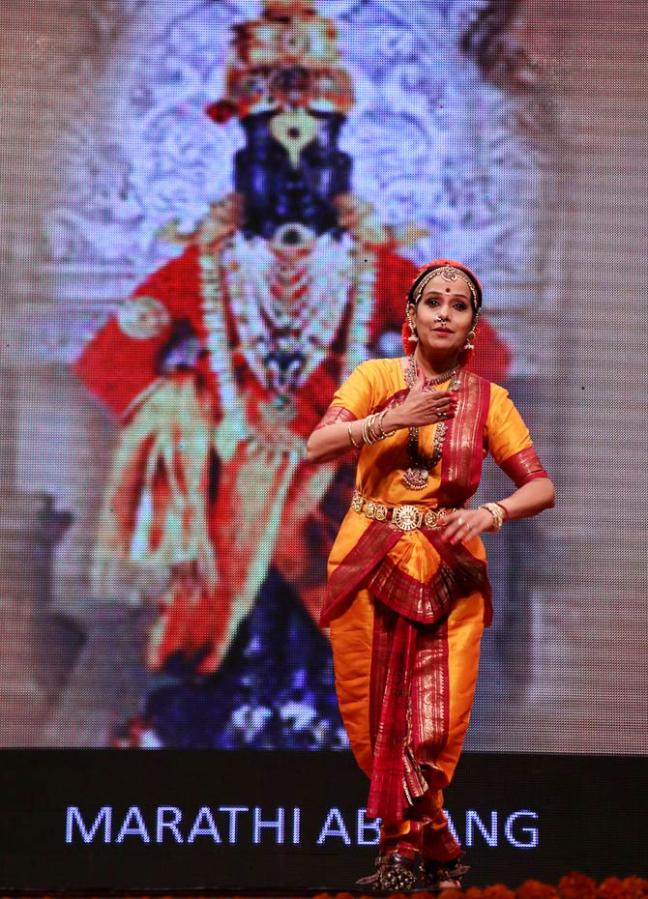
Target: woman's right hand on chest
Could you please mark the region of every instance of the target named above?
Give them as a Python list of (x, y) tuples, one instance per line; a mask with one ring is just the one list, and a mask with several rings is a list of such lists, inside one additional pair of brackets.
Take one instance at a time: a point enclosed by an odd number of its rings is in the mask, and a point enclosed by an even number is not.
[(456, 412), (457, 397), (456, 392), (448, 390), (440, 391), (426, 385), (424, 376), (420, 372), (417, 380), (405, 399), (400, 405), (391, 409), (385, 417), (384, 428), (420, 427), (425, 425), (432, 424), (452, 418)]

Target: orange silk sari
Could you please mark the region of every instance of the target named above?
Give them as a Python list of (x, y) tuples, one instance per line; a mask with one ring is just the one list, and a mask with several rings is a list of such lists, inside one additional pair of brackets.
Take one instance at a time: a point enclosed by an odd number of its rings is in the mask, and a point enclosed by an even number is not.
[[(491, 605), (484, 547), (479, 537), (455, 548), (444, 542), (441, 529), (421, 528), (404, 533), (391, 522), (371, 520), (350, 508), (343, 521), (329, 558), (329, 582), (321, 623), (330, 625), (340, 709), (355, 757), (371, 781), (367, 813), (383, 819), (383, 840), (419, 828), (429, 856), (445, 861), (456, 856), (460, 850), (448, 830), (442, 807), (442, 790), (452, 779), (467, 729), (476, 682), (482, 629), (491, 622)], [(459, 375), (457, 415), (448, 422), (442, 457), (423, 490), (411, 490), (402, 480), (408, 464), (406, 429), (373, 446), (363, 446), (358, 457), (356, 488), (364, 498), (390, 506), (412, 504), (421, 509), (465, 506), (478, 487), (483, 459), (488, 451), (517, 485), (546, 474), (535, 453), (527, 427), (504, 389), (464, 370)], [(401, 360), (374, 360), (361, 364), (336, 393), (322, 424), (339, 419), (358, 419), (402, 400), (407, 392)], [(432, 453), (436, 424), (420, 428), (420, 447), (427, 456)]]

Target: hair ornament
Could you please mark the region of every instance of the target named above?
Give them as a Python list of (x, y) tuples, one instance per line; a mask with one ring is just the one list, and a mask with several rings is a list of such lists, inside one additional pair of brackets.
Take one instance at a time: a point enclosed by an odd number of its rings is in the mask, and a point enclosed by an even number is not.
[(482, 306), (482, 291), (480, 282), (471, 270), (459, 262), (446, 259), (438, 259), (432, 261), (421, 268), (417, 274), (409, 290), (407, 298), (407, 304), (416, 306), (419, 302), (426, 284), (433, 278), (439, 275), (449, 282), (459, 279), (468, 285), (471, 295), (473, 309), (476, 314)]

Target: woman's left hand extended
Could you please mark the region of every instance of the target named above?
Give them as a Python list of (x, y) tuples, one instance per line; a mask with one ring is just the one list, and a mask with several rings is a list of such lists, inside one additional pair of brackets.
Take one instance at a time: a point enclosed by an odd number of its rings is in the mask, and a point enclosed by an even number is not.
[(493, 517), (488, 510), (481, 508), (475, 509), (461, 509), (448, 514), (447, 523), (442, 532), (443, 538), (452, 545), (468, 541), (483, 532), (495, 529)]

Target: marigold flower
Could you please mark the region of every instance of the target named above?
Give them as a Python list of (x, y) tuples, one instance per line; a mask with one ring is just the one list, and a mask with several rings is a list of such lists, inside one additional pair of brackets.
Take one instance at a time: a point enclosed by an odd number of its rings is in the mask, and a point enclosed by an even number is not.
[(497, 883), (487, 887), (482, 890), (482, 895), (483, 899), (515, 899), (515, 895), (512, 890), (502, 883)]
[(518, 887), (515, 893), (517, 899), (557, 899), (558, 893), (555, 887), (533, 879), (528, 879)]
[(648, 896), (648, 879), (642, 878), (635, 876), (629, 876), (622, 881), (624, 890), (624, 899), (646, 899)]
[(570, 872), (562, 877), (558, 884), (558, 889), (561, 899), (596, 899), (597, 895), (597, 887), (595, 881), (589, 877), (579, 872)]
[(449, 888), (442, 891), (436, 895), (436, 899), (464, 899), (464, 893), (460, 889), (454, 888)]

